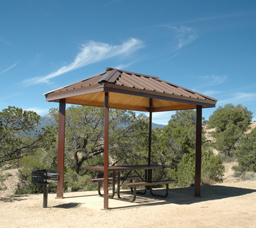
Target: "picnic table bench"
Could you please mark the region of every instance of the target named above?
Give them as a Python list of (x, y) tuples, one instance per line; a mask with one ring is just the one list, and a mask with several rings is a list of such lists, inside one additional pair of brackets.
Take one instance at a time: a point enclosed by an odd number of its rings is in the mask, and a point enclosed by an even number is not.
[[(136, 187), (145, 186), (150, 186), (150, 192), (153, 196), (166, 197), (168, 196), (169, 188), (169, 184), (172, 183), (176, 183), (179, 181), (177, 180), (162, 180), (160, 181), (144, 182), (126, 183), (122, 183), (121, 186), (123, 187), (127, 187), (134, 188), (133, 191), (133, 199), (130, 201), (134, 202), (136, 200), (136, 196), (137, 190), (136, 192)], [(166, 185), (166, 191), (165, 195), (161, 195), (153, 193), (152, 189), (153, 188), (151, 187), (157, 185)]]
[[(136, 194), (137, 194), (136, 188), (140, 186), (145, 186), (145, 187), (149, 186), (150, 192), (153, 196), (167, 197), (168, 196), (169, 184), (172, 183), (176, 183), (179, 181), (175, 180), (164, 180), (152, 181), (152, 173), (151, 175), (150, 173), (151, 177), (145, 178), (148, 181), (144, 182), (143, 181), (143, 178), (138, 174), (137, 170), (145, 170), (151, 171), (154, 169), (173, 168), (173, 166), (171, 165), (129, 165), (127, 166), (123, 165), (121, 166), (112, 166), (108, 167), (108, 171), (112, 171), (113, 173), (113, 177), (109, 177), (109, 181), (113, 181), (113, 193), (111, 197), (112, 198), (114, 197), (115, 191), (114, 192), (115, 187), (115, 183), (114, 183), (113, 179), (118, 181), (117, 182), (117, 192), (118, 198), (120, 198), (121, 200), (120, 193), (120, 187), (126, 187), (130, 188), (133, 193), (133, 198), (132, 202), (134, 202), (136, 198)], [(158, 195), (152, 192), (152, 186), (156, 186), (154, 185), (166, 185), (166, 194), (164, 195)], [(142, 182), (134, 182), (128, 183), (120, 182), (126, 180), (127, 180), (131, 171), (135, 171), (138, 176), (132, 176), (133, 178), (131, 179), (141, 179), (142, 181)], [(99, 195), (103, 196), (100, 192), (100, 187), (102, 182), (104, 182), (104, 178), (98, 178), (94, 179), (90, 179), (87, 181), (93, 182), (97, 182), (99, 183), (98, 188)], [(86, 169), (104, 172), (104, 167), (102, 166), (90, 166)], [(128, 175), (124, 176), (126, 177), (121, 177), (120, 172), (123, 171), (129, 171)], [(145, 190), (142, 194), (146, 194), (146, 188)], [(116, 176), (116, 172), (117, 172), (117, 179)]]
[[(88, 178), (87, 181), (89, 182), (93, 182), (98, 183), (98, 194), (101, 196), (103, 196), (100, 190), (103, 182), (104, 182), (104, 178)], [(133, 180), (141, 178), (138, 176), (123, 176), (121, 177), (120, 178), (121, 181), (130, 180), (132, 184)], [(109, 177), (108, 180), (109, 181), (113, 181), (113, 177)], [(131, 186), (131, 191), (133, 192), (132, 188)], [(112, 197), (114, 196), (114, 192), (113, 191), (113, 195)], [(115, 184), (114, 182), (113, 184)]]

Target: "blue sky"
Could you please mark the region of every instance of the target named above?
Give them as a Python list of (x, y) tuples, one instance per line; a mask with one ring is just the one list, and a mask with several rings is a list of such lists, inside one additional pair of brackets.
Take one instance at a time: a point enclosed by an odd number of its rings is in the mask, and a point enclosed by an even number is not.
[[(256, 115), (256, 1), (221, 1), (161, 0), (157, 1), (141, 0), (95, 0), (91, 1), (73, 0), (1, 0), (0, 5), (0, 111), (10, 105), (34, 111), (41, 115), (47, 114), (49, 109), (53, 107), (58, 107), (58, 103), (50, 103), (45, 101), (44, 93), (105, 71), (106, 67), (112, 67), (139, 73), (155, 76), (167, 81), (218, 99), (217, 107), (230, 103), (235, 105), (240, 104), (246, 107)], [(167, 125), (171, 112), (153, 114), (153, 122)], [(203, 116), (207, 119), (217, 108), (203, 109)]]

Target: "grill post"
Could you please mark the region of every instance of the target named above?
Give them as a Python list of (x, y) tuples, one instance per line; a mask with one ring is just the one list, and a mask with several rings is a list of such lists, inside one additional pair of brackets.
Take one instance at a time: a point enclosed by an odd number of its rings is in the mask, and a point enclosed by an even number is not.
[(48, 185), (43, 185), (43, 208), (47, 208), (48, 196)]

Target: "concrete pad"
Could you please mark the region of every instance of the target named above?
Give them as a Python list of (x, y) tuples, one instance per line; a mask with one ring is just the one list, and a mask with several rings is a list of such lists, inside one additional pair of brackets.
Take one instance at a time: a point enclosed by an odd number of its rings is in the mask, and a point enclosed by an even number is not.
[[(166, 203), (166, 199), (165, 201), (164, 198), (153, 198), (152, 196), (144, 195), (139, 195), (139, 193), (136, 197), (136, 202), (132, 202), (128, 201), (131, 200), (133, 196), (132, 195), (129, 191), (123, 191), (125, 192), (121, 192), (121, 195), (122, 199), (118, 199), (117, 195), (112, 199), (109, 198), (109, 209), (127, 209), (132, 208), (138, 206), (142, 206), (156, 204), (161, 204)], [(100, 196), (99, 196), (97, 191), (88, 191), (86, 192), (66, 193), (65, 192), (63, 201), (67, 202), (68, 203), (77, 203), (84, 207), (93, 209), (103, 211), (104, 205), (104, 198)]]

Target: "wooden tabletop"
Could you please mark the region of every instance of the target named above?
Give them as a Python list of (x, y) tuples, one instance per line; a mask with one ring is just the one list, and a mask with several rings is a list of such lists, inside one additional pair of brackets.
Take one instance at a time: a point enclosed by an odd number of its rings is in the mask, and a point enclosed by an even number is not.
[[(156, 169), (169, 168), (173, 168), (173, 166), (169, 165), (130, 165), (126, 166), (109, 166), (108, 169), (110, 171), (118, 171), (133, 170), (150, 169)], [(104, 171), (104, 166), (88, 166), (87, 169), (91, 170), (100, 171)]]

